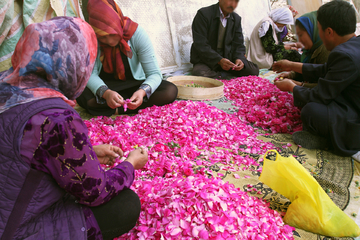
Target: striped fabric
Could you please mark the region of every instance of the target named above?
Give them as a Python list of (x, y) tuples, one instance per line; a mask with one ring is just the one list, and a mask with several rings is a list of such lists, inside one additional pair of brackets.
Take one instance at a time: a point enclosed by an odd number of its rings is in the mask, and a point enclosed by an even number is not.
[(11, 57), (14, 51), (15, 47), (23, 32), (26, 26), (32, 23), (36, 23), (45, 21), (57, 16), (66, 16), (79, 17), (84, 19), (79, 0), (30, 0), (26, 1), (20, 0), (6, 0), (4, 1), (0, 1), (0, 72), (7, 70), (11, 67)]

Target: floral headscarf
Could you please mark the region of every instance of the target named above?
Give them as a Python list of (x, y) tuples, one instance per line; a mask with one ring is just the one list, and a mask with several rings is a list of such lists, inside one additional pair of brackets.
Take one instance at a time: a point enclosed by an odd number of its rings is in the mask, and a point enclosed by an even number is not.
[(57, 17), (41, 23), (30, 24), (25, 30), (16, 47), (12, 57), (12, 68), (0, 76), (0, 113), (12, 107), (39, 99), (60, 97), (73, 107), (76, 103), (72, 100), (80, 95), (84, 89), (92, 72), (97, 53), (97, 41), (93, 30), (90, 25), (78, 18), (64, 17)]
[(306, 63), (310, 62), (311, 57), (314, 51), (323, 44), (323, 43), (319, 35), (319, 32), (317, 24), (317, 11), (312, 11), (314, 12), (307, 13), (303, 15), (297, 19), (303, 25), (310, 37), (313, 43), (313, 44), (312, 48), (308, 50), (304, 49), (301, 57), (301, 61), (302, 63)]
[(124, 17), (120, 8), (113, 0), (89, 0), (87, 7), (89, 16), (89, 22), (98, 37), (114, 34), (120, 36), (120, 43), (114, 47), (100, 43), (101, 49), (101, 59), (105, 73), (114, 73), (115, 77), (122, 80), (125, 80), (125, 70), (121, 55), (122, 51), (127, 57), (132, 58), (132, 52), (130, 47), (127, 42), (131, 39), (137, 28), (138, 24), (134, 22), (128, 17)]

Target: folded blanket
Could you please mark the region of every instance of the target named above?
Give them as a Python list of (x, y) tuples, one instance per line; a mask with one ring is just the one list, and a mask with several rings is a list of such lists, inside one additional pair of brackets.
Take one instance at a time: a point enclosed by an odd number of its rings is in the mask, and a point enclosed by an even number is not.
[(79, 17), (84, 19), (79, 2), (79, 0), (60, 0), (54, 1), (46, 0), (30, 1), (16, 0), (14, 1), (1, 1), (0, 4), (0, 72), (7, 70), (11, 67), (11, 57), (14, 51), (16, 45), (26, 27), (30, 24), (44, 21), (52, 18), (56, 16), (66, 16)]

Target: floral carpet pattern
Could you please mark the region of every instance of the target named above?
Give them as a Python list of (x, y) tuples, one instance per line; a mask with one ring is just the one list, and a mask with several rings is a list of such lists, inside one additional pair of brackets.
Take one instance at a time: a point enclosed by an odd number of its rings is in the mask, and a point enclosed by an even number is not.
[(258, 181), (262, 168), (263, 156), (268, 149), (277, 149), (282, 156), (294, 156), (314, 177), (337, 205), (355, 220), (354, 213), (358, 212), (360, 204), (359, 195), (360, 165), (349, 158), (340, 157), (325, 151), (304, 149), (296, 145), (291, 138), (291, 133), (301, 129), (300, 112), (292, 103), (292, 95), (277, 90), (271, 83), (271, 78), (247, 77), (225, 81), (225, 98), (212, 101), (178, 101), (166, 106), (148, 108), (133, 116), (124, 115), (112, 118), (91, 116), (79, 107), (76, 107), (83, 119), (91, 119), (85, 122), (89, 129), (89, 136), (93, 144), (108, 143), (121, 146), (126, 156), (134, 147), (140, 146), (147, 147), (149, 154), (149, 160), (144, 169), (137, 171), (133, 188), (139, 194), (142, 204), (142, 212), (135, 228), (118, 239), (307, 239), (332, 239), (290, 227), (283, 223), (281, 217), (285, 213), (290, 201), (262, 183)]

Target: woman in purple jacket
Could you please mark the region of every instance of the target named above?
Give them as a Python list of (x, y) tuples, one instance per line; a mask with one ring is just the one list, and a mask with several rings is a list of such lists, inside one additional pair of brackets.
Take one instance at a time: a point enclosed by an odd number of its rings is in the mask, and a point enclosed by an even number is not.
[(85, 22), (80, 19), (67, 17), (58, 17), (42, 23), (31, 24), (25, 30), (17, 45), (12, 58), (12, 67), (0, 77), (0, 131), (2, 135), (0, 142), (0, 239), (77, 239), (111, 239), (129, 231), (136, 224), (140, 211), (140, 202), (136, 193), (129, 189), (134, 179), (134, 169), (142, 168), (147, 162), (147, 152), (141, 148), (131, 152), (126, 160), (110, 170), (104, 171), (99, 164), (111, 164), (123, 154), (119, 147), (108, 145), (91, 146), (86, 126), (72, 106), (76, 97), (84, 90), (93, 68), (97, 53), (97, 40), (92, 28)]

